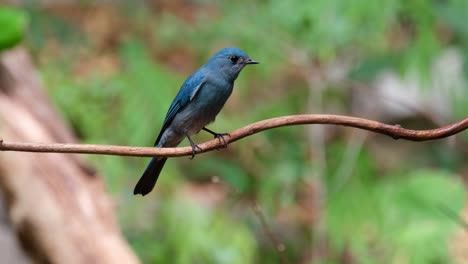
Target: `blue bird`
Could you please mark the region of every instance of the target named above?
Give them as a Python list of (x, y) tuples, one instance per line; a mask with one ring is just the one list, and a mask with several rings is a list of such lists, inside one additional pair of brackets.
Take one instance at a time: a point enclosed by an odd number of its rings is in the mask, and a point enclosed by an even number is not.
[[(189, 77), (183, 84), (171, 105), (164, 120), (162, 128), (156, 140), (154, 145), (159, 148), (168, 147), (175, 147), (181, 143), (185, 137), (188, 139), (192, 148), (192, 159), (197, 149), (201, 149), (191, 140), (190, 136), (196, 134), (202, 129), (212, 134), (215, 138), (219, 138), (224, 141), (223, 135), (209, 130), (205, 126), (213, 121), (222, 108), (232, 92), (234, 82), (243, 68), (247, 65), (252, 64), (258, 64), (258, 62), (253, 60), (243, 51), (234, 47), (229, 48), (224, 48), (219, 51), (204, 65)], [(134, 194), (146, 195), (153, 189), (167, 158), (155, 158), (151, 159), (144, 172), (134, 189)]]

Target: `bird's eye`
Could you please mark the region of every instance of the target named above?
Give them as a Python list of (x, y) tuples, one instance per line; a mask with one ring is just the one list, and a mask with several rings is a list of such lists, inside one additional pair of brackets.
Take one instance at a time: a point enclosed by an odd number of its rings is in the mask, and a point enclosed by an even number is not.
[(230, 59), (232, 63), (236, 63), (238, 61), (239, 57), (237, 56), (231, 56)]

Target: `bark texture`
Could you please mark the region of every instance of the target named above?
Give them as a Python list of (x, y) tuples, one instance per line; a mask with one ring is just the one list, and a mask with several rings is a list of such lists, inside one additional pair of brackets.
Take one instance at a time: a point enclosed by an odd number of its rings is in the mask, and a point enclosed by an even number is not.
[[(58, 154), (1, 152), (0, 157), (0, 188), (3, 193), (9, 218), (25, 251), (29, 254), (34, 262), (41, 263), (140, 263), (121, 234), (114, 212), (114, 205), (110, 197), (106, 194), (103, 180), (79, 156), (72, 154)], [(39, 77), (27, 52), (22, 47), (0, 54), (0, 138), (30, 142), (78, 142), (71, 131), (49, 101), (42, 88)]]

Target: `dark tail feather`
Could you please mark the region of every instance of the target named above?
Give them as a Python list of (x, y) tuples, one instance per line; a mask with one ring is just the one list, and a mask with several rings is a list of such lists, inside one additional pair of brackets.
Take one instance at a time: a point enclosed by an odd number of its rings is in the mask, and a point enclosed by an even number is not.
[(136, 185), (134, 189), (134, 195), (139, 194), (143, 195), (144, 196), (150, 192), (151, 192), (155, 185), (161, 171), (167, 159), (167, 158), (158, 159), (152, 158), (150, 162), (146, 168), (143, 174)]

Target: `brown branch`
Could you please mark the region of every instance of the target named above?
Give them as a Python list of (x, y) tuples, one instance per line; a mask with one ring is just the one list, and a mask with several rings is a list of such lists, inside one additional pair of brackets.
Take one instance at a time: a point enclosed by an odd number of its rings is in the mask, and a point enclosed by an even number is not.
[[(225, 136), (226, 143), (229, 144), (248, 136), (258, 133), (262, 131), (278, 127), (309, 124), (327, 124), (353, 127), (378, 133), (390, 136), (395, 139), (403, 139), (413, 141), (425, 141), (434, 140), (451, 136), (468, 129), (468, 117), (455, 123), (435, 129), (429, 130), (415, 130), (405, 129), (398, 125), (390, 125), (371, 120), (355, 117), (336, 115), (322, 115), (304, 114), (278, 117), (260, 121), (238, 129)], [(192, 147), (163, 148), (145, 147), (137, 147), (83, 144), (31, 143), (9, 142), (0, 140), (0, 151), (46, 152), (65, 153), (97, 154), (127, 156), (152, 157), (150, 156), (173, 157), (192, 155)], [(197, 153), (207, 152), (224, 146), (224, 142), (214, 139), (198, 145), (203, 150), (197, 150)]]

